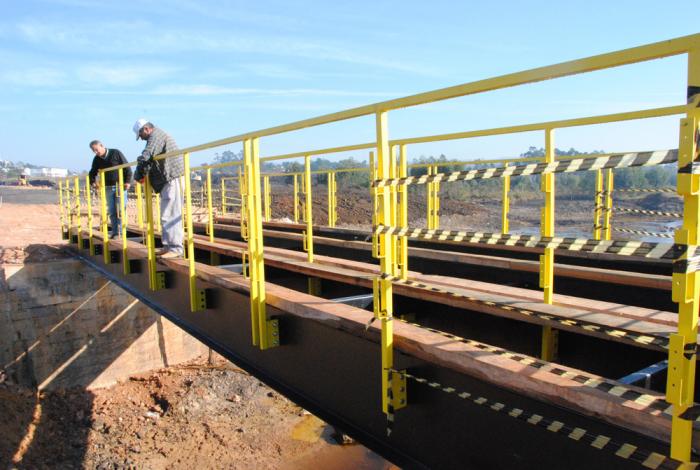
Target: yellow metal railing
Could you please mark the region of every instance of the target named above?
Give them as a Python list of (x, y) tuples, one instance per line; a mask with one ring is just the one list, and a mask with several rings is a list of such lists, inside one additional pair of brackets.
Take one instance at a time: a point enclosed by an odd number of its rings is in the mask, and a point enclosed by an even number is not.
[[(406, 146), (419, 143), (536, 131), (543, 131), (545, 139), (545, 157), (540, 171), (545, 203), (542, 214), (541, 239), (547, 241), (540, 263), (540, 283), (546, 304), (553, 302), (554, 284), (554, 252), (550, 242), (554, 240), (555, 167), (562, 162), (554, 157), (554, 131), (561, 128), (682, 114), (678, 153), (678, 193), (684, 197), (683, 227), (676, 232), (675, 241), (679, 253), (673, 278), (673, 300), (679, 303), (678, 332), (670, 337), (667, 399), (673, 406), (671, 457), (689, 462), (691, 450), (692, 419), (684, 414), (693, 405), (700, 282), (695, 268), (700, 224), (700, 180), (697, 141), (700, 118), (700, 34), (506, 75), (382, 102), (234, 136), (157, 156), (157, 160), (184, 155), (189, 180), (189, 154), (227, 144), (242, 143), (244, 154), (239, 188), (242, 196), (241, 233), (247, 235), (250, 270), (250, 294), (253, 343), (265, 349), (279, 344), (277, 320), (268, 317), (265, 306), (265, 280), (262, 229), (263, 213), (260, 161), (304, 157), (305, 169), (301, 187), (304, 198), (305, 243), (309, 261), (313, 262), (313, 238), (310, 157), (316, 154), (374, 148), (374, 158), (370, 158), (371, 193), (376, 209), (373, 218), (375, 245), (374, 253), (379, 260), (379, 274), (374, 281), (374, 315), (381, 323), (382, 409), (392, 419), (394, 412), (405, 405), (405, 375), (394, 369), (393, 346), (393, 283), (405, 279), (408, 264), (404, 249), (407, 220), (404, 214), (406, 206)], [(688, 55), (688, 104), (683, 105), (589, 117), (393, 140), (389, 138), (389, 113), (394, 110), (480, 93), (680, 54)], [(355, 118), (374, 116), (376, 137), (374, 142), (260, 158), (258, 149), (261, 138)], [(603, 199), (602, 184), (596, 184), (598, 237), (609, 239), (612, 183), (612, 168), (603, 167), (609, 182)], [(437, 173), (436, 163), (426, 165), (431, 175), (423, 181), (431, 186), (428, 191), (433, 218), (439, 213), (436, 184), (445, 181), (467, 179), (470, 174), (452, 175)], [(195, 294), (196, 265), (194, 258), (190, 186), (186, 180), (186, 218), (191, 300)], [(154, 235), (151, 189), (147, 181), (145, 189), (148, 236), (149, 269), (155, 269)], [(556, 355), (556, 332), (543, 331), (542, 355), (551, 358)], [(104, 199), (104, 173), (101, 173), (103, 250), (109, 253)], [(506, 183), (504, 179), (504, 201), (502, 232), (508, 233)], [(77, 220), (70, 219), (69, 231), (76, 229), (80, 237), (80, 212)], [(428, 225), (438, 227), (437, 219), (428, 217)], [(397, 145), (400, 149), (399, 164), (393, 150)], [(523, 162), (528, 159), (511, 159), (500, 163)], [(153, 289), (156, 277), (155, 271), (151, 277)], [(222, 183), (222, 201), (226, 200)], [(79, 195), (79, 181), (74, 192)]]

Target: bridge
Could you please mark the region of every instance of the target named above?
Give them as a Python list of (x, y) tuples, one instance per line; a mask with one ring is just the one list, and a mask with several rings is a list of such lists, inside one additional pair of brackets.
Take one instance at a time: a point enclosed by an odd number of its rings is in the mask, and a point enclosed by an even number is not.
[[(118, 239), (110, 239), (105, 195), (92, 196), (87, 179), (76, 177), (60, 182), (61, 228), (79, 257), (172, 321), (273, 388), (403, 468), (585, 468), (694, 468), (698, 446), (695, 374), (700, 287), (697, 250), (700, 215), (700, 173), (697, 169), (700, 116), (700, 34), (675, 39), (450, 87), (255, 131), (161, 155), (157, 159), (184, 158), (186, 256), (175, 259), (159, 259), (158, 198), (147, 181), (130, 196), (121, 190), (120, 207), (135, 206)], [(388, 114), (399, 109), (676, 55), (688, 56), (687, 103), (628, 112), (399, 139), (390, 139)], [(669, 189), (683, 198), (683, 214), (638, 209), (635, 213), (678, 216), (682, 224), (669, 241), (636, 241), (629, 236), (652, 236), (663, 239), (665, 235), (613, 226), (614, 199), (614, 173), (624, 168), (677, 165), (677, 188)], [(680, 116), (678, 149), (641, 149), (628, 153), (556, 157), (555, 132), (561, 129), (661, 117)], [(539, 131), (545, 139), (544, 157), (462, 162), (458, 171), (445, 171), (440, 163), (408, 165), (409, 150), (414, 144)], [(494, 233), (440, 230), (440, 186), (490, 180), (502, 182), (501, 231)], [(375, 141), (262, 157), (259, 143), (267, 137), (367, 116), (375, 118)], [(595, 189), (590, 238), (560, 237), (555, 232), (555, 184), (558, 174), (594, 171)], [(340, 172), (366, 173), (373, 210), (371, 229), (357, 230), (338, 227), (336, 175)], [(538, 178), (544, 200), (539, 235), (512, 233), (509, 224), (511, 178)], [(328, 226), (313, 223), (312, 158), (347, 151), (367, 152), (367, 167), (326, 171)], [(294, 202), (290, 222), (271, 221), (271, 178), (293, 178)], [(190, 166), (190, 154), (230, 144), (241, 144), (244, 160), (197, 167)], [(410, 186), (425, 187), (427, 228), (407, 224)], [(261, 162), (304, 159), (304, 172), (262, 173)], [(205, 175), (201, 190), (193, 188), (193, 174)], [(121, 182), (128, 164), (101, 171), (117, 171)], [(220, 177), (224, 168), (233, 176)]]

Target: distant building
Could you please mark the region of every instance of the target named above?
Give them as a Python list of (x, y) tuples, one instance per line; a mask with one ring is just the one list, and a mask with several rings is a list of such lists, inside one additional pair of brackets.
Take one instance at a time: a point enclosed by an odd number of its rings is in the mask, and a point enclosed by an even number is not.
[(28, 176), (35, 177), (51, 177), (49, 178), (58, 177), (68, 177), (68, 170), (60, 168), (39, 168), (33, 169), (25, 168), (24, 172), (22, 172)]

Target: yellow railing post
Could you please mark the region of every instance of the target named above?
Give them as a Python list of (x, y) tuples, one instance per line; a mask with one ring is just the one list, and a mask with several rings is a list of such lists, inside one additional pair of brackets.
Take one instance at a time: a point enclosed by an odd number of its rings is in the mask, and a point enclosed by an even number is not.
[(75, 190), (74, 199), (74, 209), (76, 216), (76, 235), (78, 247), (82, 250), (82, 236), (81, 232), (82, 226), (81, 203), (80, 196), (80, 181), (79, 177), (74, 177), (74, 192)]
[[(152, 291), (158, 290), (160, 287), (156, 265), (155, 244), (155, 226), (153, 206), (154, 201), (152, 189), (148, 175), (145, 180), (146, 226), (147, 230), (146, 239), (149, 279), (149, 286)], [(159, 214), (155, 216), (159, 218)]]
[[(408, 228), (408, 186), (402, 185), (397, 187), (399, 194), (399, 218), (398, 223), (400, 228)], [(403, 236), (399, 238), (399, 254), (400, 276), (405, 281), (408, 277), (408, 236)], [(399, 152), (399, 178), (405, 178), (408, 176), (406, 145), (400, 145)]]
[[(433, 182), (433, 199), (434, 197), (433, 206), (433, 220), (432, 225), (435, 230), (439, 229), (440, 223), (440, 195), (439, 197), (440, 189), (440, 182)], [(435, 165), (433, 169), (433, 174), (439, 174), (438, 166), (439, 165)]]
[(161, 207), (160, 194), (156, 192), (155, 196), (156, 206), (156, 217), (154, 217), (155, 221), (155, 227), (158, 232), (162, 232), (160, 213), (161, 215)]
[(250, 268), (250, 282), (251, 316), (253, 344), (259, 346), (262, 351), (279, 345), (278, 320), (267, 320), (265, 298), (265, 281), (262, 222), (262, 199), (260, 179), (260, 163), (258, 138), (244, 140), (244, 162), (245, 168), (244, 172), (248, 194), (248, 220), (249, 228), (248, 249)]
[[(553, 237), (555, 232), (554, 220), (555, 208), (555, 185), (554, 174), (550, 172), (544, 172), (541, 178), (541, 188), (544, 194), (544, 207), (542, 211), (541, 226), (541, 237)], [(544, 254), (540, 256), (540, 286), (544, 292), (544, 303), (553, 304), (554, 258), (554, 248), (544, 248)], [(557, 353), (558, 331), (548, 326), (543, 326), (541, 357), (545, 360), (550, 361), (555, 360)], [(555, 163), (554, 129), (545, 129), (545, 163), (550, 164)]]
[(269, 176), (263, 176), (264, 188), (264, 221), (268, 223), (271, 219), (271, 194), (270, 181)]
[[(426, 192), (427, 214), (427, 228), (430, 230), (436, 229), (433, 225), (433, 214), (434, 210), (433, 205), (434, 200), (433, 197), (433, 183), (426, 183)], [(429, 165), (426, 169), (428, 175), (433, 175), (433, 167)]]
[(240, 222), (240, 233), (243, 240), (248, 240), (249, 236), (248, 215), (249, 206), (248, 197), (248, 187), (247, 178), (241, 167), (238, 167), (239, 193), (241, 199), (240, 216), (239, 218)]
[(111, 258), (109, 250), (109, 241), (108, 220), (107, 201), (106, 192), (105, 175), (104, 171), (100, 170), (99, 175), (100, 181), (99, 185), (100, 193), (100, 198), (101, 230), (103, 241), (103, 259), (105, 264), (109, 264), (111, 262)]
[(294, 215), (294, 222), (299, 224), (299, 200), (298, 175), (294, 173), (293, 178), (293, 193)]
[(603, 186), (603, 171), (599, 169), (600, 170), (596, 170), (595, 190), (594, 197), (594, 214), (593, 237), (596, 240), (601, 240), (602, 226), (601, 216), (603, 211), (603, 199), (604, 195)]
[(184, 166), (185, 200), (185, 209), (186, 219), (185, 230), (187, 251), (189, 286), (190, 308), (192, 312), (194, 312), (206, 309), (206, 294), (204, 289), (197, 289), (196, 276), (196, 264), (194, 242), (192, 210), (191, 178), (190, 161), (190, 157), (189, 152), (185, 152), (183, 156)]
[[(671, 457), (684, 462), (690, 462), (692, 449), (692, 437), (694, 417), (683, 418), (683, 414), (694, 404), (697, 340), (700, 281), (698, 272), (687, 272), (688, 268), (672, 273), (672, 299), (679, 304), (678, 323), (678, 332), (670, 336), (666, 398), (673, 406), (672, 412)], [(693, 171), (700, 163), (699, 144), (697, 139), (700, 134), (700, 56), (700, 48), (688, 53), (688, 100), (695, 105), (680, 122), (677, 191), (684, 199), (683, 226), (675, 232), (675, 243), (684, 248), (678, 258), (679, 264), (688, 264), (698, 248), (700, 227), (700, 176)]]
[(130, 267), (128, 255), (127, 230), (128, 220), (126, 216), (126, 201), (128, 194), (124, 188), (124, 183), (123, 168), (118, 168), (118, 186), (117, 193), (119, 197), (118, 219), (120, 222), (120, 235), (122, 242), (122, 254), (123, 274), (130, 274)]
[[(378, 236), (380, 260), (380, 276), (374, 279), (373, 288), (375, 301), (373, 306), (375, 318), (381, 320), (381, 357), (382, 373), (381, 378), (382, 410), (388, 417), (390, 423), (393, 419), (393, 412), (400, 407), (393, 392), (393, 366), (393, 315), (392, 272), (394, 268), (394, 258), (396, 254), (393, 234), (383, 233)], [(377, 111), (376, 116), (377, 158), (377, 175), (379, 180), (389, 178), (396, 163), (390, 152), (388, 137), (387, 111)], [(391, 223), (392, 193), (391, 188), (383, 186), (376, 189), (379, 206), (379, 211), (377, 215), (377, 224), (387, 226)]]
[(89, 177), (89, 175), (85, 175), (85, 187), (87, 210), (88, 239), (89, 241), (89, 253), (92, 257), (95, 253), (94, 251), (93, 228), (93, 217), (92, 208), (91, 187)]
[[(221, 210), (222, 216), (226, 216), (226, 193), (225, 178), (223, 175), (220, 181), (221, 204)], [(238, 170), (239, 170), (240, 173), (240, 167)]]
[[(501, 234), (509, 234), (509, 222), (510, 202), (510, 198), (511, 180), (510, 176), (503, 177), (502, 200), (502, 221), (501, 228), (502, 226)], [(508, 166), (507, 162), (504, 166)]]
[[(370, 188), (370, 192), (372, 211), (372, 224), (374, 228), (378, 224), (378, 217), (379, 205), (377, 195), (377, 189), (371, 185), (377, 178), (377, 172), (374, 152), (370, 151), (369, 154), (369, 166)], [(378, 237), (373, 230), (372, 237), (372, 257), (379, 259), (379, 250)]]
[(328, 227), (335, 227), (337, 218), (336, 205), (336, 190), (335, 177), (336, 175), (334, 171), (330, 171), (327, 173), (328, 203)]
[(135, 182), (136, 205), (137, 215), (137, 221), (139, 229), (143, 230), (144, 226), (143, 215), (143, 197), (141, 184), (139, 182)]
[[(389, 225), (393, 227), (398, 226), (399, 216), (399, 208), (398, 187), (393, 185), (388, 188), (390, 201)], [(395, 249), (393, 256), (391, 272), (392, 276), (399, 276), (400, 248), (397, 236), (392, 234), (391, 246)], [(398, 177), (397, 156), (397, 146), (390, 146), (388, 157), (390, 159), (389, 172), (388, 178), (393, 179)]]
[[(435, 230), (439, 229), (439, 212), (440, 208), (439, 193), (439, 183), (436, 182), (426, 184), (427, 210), (427, 223), (428, 229)], [(430, 175), (438, 174), (439, 170), (439, 166), (436, 164), (427, 167), (427, 173)]]
[[(311, 174), (311, 158), (308, 154), (305, 158), (305, 167), (302, 188), (305, 196), (304, 203), (304, 219), (306, 226), (303, 232), (303, 248), (307, 253), (307, 260), (310, 264), (314, 262), (313, 222), (312, 183)], [(307, 291), (310, 295), (321, 296), (321, 278), (308, 277), (307, 282)]]
[(306, 225), (304, 236), (305, 246), (305, 251), (307, 251), (307, 261), (311, 263), (314, 261), (313, 230), (312, 199), (311, 168), (311, 157), (307, 155), (305, 158), (305, 162), (304, 181), (303, 186), (305, 191), (304, 218)]
[(62, 239), (66, 239), (66, 222), (64, 202), (63, 193), (63, 182), (60, 178), (58, 181), (58, 197), (60, 216), (61, 233)]
[(604, 240), (611, 240), (611, 232), (612, 204), (613, 206), (612, 194), (614, 186), (614, 174), (612, 169), (606, 169), (606, 188), (604, 194), (604, 219), (603, 232)]
[[(207, 233), (209, 236), (209, 240), (212, 244), (215, 238), (214, 235), (214, 223), (212, 179), (211, 168), (207, 168), (206, 186), (207, 206), (208, 219), (207, 220)], [(219, 265), (219, 254), (212, 251), (210, 254), (210, 261), (211, 265)]]

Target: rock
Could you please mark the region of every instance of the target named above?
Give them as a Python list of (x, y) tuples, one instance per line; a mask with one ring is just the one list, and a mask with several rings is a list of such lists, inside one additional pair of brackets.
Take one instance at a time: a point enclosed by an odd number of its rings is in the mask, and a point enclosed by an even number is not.
[(338, 428), (332, 426), (333, 432), (332, 430), (331, 436), (338, 444), (343, 445), (351, 445), (357, 443), (351, 437), (344, 433)]
[[(160, 418), (160, 414), (151, 411), (147, 411), (144, 416), (145, 416), (148, 418), (150, 418), (156, 420)], [(121, 422), (121, 417), (120, 420)]]

